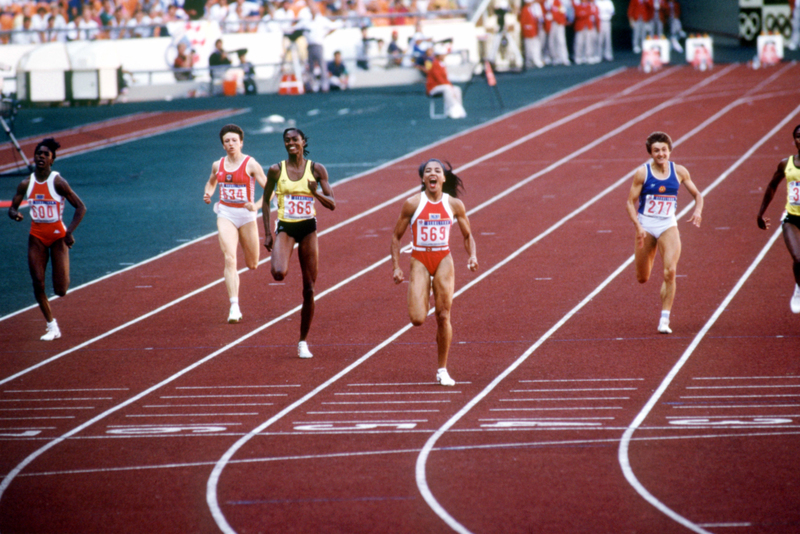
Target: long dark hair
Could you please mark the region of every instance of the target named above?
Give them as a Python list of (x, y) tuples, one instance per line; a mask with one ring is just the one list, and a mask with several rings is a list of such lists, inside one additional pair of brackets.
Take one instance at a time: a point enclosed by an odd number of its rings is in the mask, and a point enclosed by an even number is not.
[[(437, 162), (443, 168), (445, 179), (443, 186), (443, 192), (448, 194), (453, 197), (458, 197), (459, 194), (463, 194), (465, 190), (464, 187), (463, 182), (456, 174), (452, 172), (452, 165), (448, 162), (444, 163), (438, 159), (432, 158), (419, 165), (419, 175), (421, 179), (424, 174), (425, 167), (431, 162)], [(424, 183), (421, 189), (424, 190)]]
[(295, 131), (302, 137), (305, 142), (303, 152), (304, 157), (307, 157), (309, 153), (308, 146), (309, 139), (304, 133), (303, 131), (298, 128), (294, 127), (290, 127), (285, 129), (283, 133), (283, 139), (285, 139), (286, 134), (291, 131)]

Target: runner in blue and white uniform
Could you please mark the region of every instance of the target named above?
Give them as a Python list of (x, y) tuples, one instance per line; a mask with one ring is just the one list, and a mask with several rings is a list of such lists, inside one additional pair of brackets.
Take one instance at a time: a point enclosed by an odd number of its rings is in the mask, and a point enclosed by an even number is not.
[(681, 250), (681, 245), (676, 218), (678, 189), (682, 183), (695, 199), (696, 206), (689, 221), (699, 228), (703, 206), (702, 196), (692, 181), (686, 167), (669, 162), (672, 146), (671, 138), (664, 132), (654, 132), (647, 138), (646, 147), (653, 160), (636, 170), (626, 206), (629, 216), (634, 224), (636, 232), (635, 249), (635, 264), (637, 280), (641, 283), (647, 282), (650, 276), (656, 252), (660, 253), (664, 266), (664, 273), (661, 291), (662, 308), (658, 331), (666, 334), (673, 333), (669, 326), (670, 314), (676, 290), (676, 272)]

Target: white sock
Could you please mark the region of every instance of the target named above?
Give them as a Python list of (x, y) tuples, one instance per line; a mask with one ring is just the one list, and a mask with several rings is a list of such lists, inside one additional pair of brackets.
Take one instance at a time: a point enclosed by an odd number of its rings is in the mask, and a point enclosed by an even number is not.
[(661, 314), (661, 319), (664, 319), (669, 320), (670, 316), (670, 311), (662, 311)]
[(52, 318), (54, 319), (50, 322), (47, 322), (47, 326), (49, 327), (56, 326), (57, 322), (55, 318)]
[(236, 297), (232, 297), (234, 298), (230, 298), (230, 302), (232, 306), (237, 305), (238, 305), (239, 299)]

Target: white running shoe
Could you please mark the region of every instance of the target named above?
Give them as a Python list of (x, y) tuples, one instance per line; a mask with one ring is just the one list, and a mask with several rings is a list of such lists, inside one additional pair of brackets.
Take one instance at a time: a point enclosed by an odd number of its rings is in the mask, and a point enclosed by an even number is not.
[(437, 372), (437, 381), (440, 385), (447, 386), (454, 386), (456, 383), (449, 375), (446, 368), (440, 368)]
[(242, 318), (242, 314), (238, 305), (239, 304), (235, 304), (231, 306), (228, 319), (228, 324), (234, 324), (239, 322)]
[(669, 319), (665, 318), (661, 318), (658, 327), (658, 331), (663, 334), (671, 334), (672, 332), (671, 328), (669, 326)]
[(298, 357), (305, 359), (312, 358), (313, 356), (309, 349), (306, 341), (300, 341), (298, 344), (298, 350), (297, 348)]
[(47, 324), (46, 333), (39, 339), (46, 341), (51, 341), (61, 337), (61, 333), (56, 320), (54, 318), (53, 321)]
[(790, 307), (792, 312), (796, 314), (800, 314), (800, 286), (796, 285), (795, 288), (794, 293), (790, 301)]

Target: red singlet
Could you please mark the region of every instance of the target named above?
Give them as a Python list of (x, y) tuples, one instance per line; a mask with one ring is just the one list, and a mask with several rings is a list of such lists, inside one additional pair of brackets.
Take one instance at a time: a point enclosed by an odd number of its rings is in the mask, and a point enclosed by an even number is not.
[(247, 202), (254, 202), (255, 179), (247, 174), (246, 169), (250, 156), (246, 156), (239, 166), (234, 170), (225, 170), (225, 156), (221, 159), (216, 176), (220, 189), (220, 204), (234, 208), (243, 208)]
[(429, 201), (424, 191), (421, 195), (420, 204), (411, 219), (412, 241), (412, 257), (424, 264), (430, 275), (434, 275), (441, 261), (450, 254), (449, 245), (449, 236), (451, 227), (454, 221), (450, 203), (450, 196), (445, 193), (440, 201), (435, 203)]
[(34, 174), (31, 175), (26, 197), (30, 207), (31, 223), (30, 233), (48, 247), (58, 240), (64, 238), (66, 234), (66, 228), (63, 223), (62, 218), (65, 202), (65, 198), (56, 192), (54, 182), (58, 174), (53, 170), (45, 182), (37, 181)]

